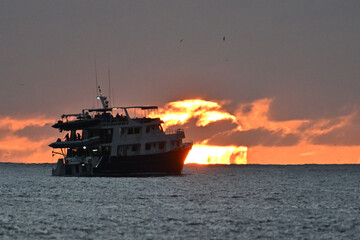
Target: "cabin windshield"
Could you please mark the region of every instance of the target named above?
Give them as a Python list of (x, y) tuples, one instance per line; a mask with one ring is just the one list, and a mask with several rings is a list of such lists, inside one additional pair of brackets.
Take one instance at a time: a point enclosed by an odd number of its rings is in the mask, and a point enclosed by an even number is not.
[(130, 107), (126, 109), (131, 119), (142, 118), (158, 118), (159, 116), (158, 108), (156, 107)]
[(85, 109), (83, 110), (83, 114), (81, 114), (81, 118), (85, 119), (92, 118), (112, 118), (110, 117), (119, 118), (127, 117), (127, 115), (132, 119), (154, 118), (159, 118), (159, 114), (158, 109), (156, 106), (137, 106), (133, 107), (116, 107), (105, 109)]
[(85, 119), (88, 118), (101, 118), (118, 117), (116, 118), (126, 117), (126, 114), (124, 109), (120, 109), (114, 108), (110, 110), (112, 111), (92, 111), (88, 109), (84, 110), (84, 115), (83, 113)]

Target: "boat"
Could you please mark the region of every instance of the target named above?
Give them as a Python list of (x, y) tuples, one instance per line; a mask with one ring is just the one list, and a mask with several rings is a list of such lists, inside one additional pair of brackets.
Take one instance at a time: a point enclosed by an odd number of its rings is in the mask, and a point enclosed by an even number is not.
[(63, 139), (59, 138), (48, 146), (53, 148), (53, 156), (61, 155), (52, 171), (52, 176), (98, 176), (102, 177), (121, 176), (142, 176), (165, 175), (181, 175), (185, 160), (192, 147), (192, 142), (183, 142), (185, 134), (183, 129), (170, 130), (164, 131), (162, 127), (163, 121), (156, 114), (158, 107), (151, 106), (110, 107), (106, 96), (102, 95), (100, 90), (97, 99), (101, 101), (101, 107), (97, 108), (83, 109), (79, 114), (63, 114), (60, 121), (51, 126), (66, 134)]

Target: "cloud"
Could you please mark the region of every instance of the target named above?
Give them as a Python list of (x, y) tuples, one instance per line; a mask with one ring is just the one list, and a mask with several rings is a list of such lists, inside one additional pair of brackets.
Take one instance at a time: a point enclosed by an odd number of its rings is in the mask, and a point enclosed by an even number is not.
[(352, 146), (356, 146), (360, 145), (360, 116), (353, 114), (344, 122), (341, 122), (337, 128), (333, 128), (328, 131), (316, 135), (311, 139), (311, 143), (318, 145), (333, 145)]
[(56, 137), (50, 123), (54, 121), (43, 116), (37, 116), (25, 118), (15, 118), (7, 116), (0, 119), (0, 162), (7, 162), (49, 162), (50, 160), (50, 148), (47, 146), (52, 139)]
[(3, 126), (1, 126), (0, 129), (0, 135), (2, 138), (6, 136), (10, 133), (11, 133), (11, 130)]
[(14, 150), (4, 149), (0, 149), (0, 160), (5, 162), (9, 161), (14, 161), (14, 159), (22, 159), (29, 156), (29, 155), (33, 154), (33, 152), (29, 152), (27, 149), (21, 150)]
[[(355, 111), (349, 114), (334, 117), (315, 119), (298, 119), (279, 121), (271, 119), (271, 109), (275, 99), (273, 98), (265, 98), (246, 103), (240, 103), (233, 113), (226, 111), (222, 105), (228, 101), (219, 102), (200, 100), (201, 105), (190, 104), (192, 100), (176, 101), (176, 106), (181, 106), (181, 108), (175, 107), (175, 104), (169, 103), (166, 108), (162, 109), (162, 114), (167, 117), (170, 122), (172, 117), (186, 113), (186, 117), (181, 121), (177, 121), (177, 126), (186, 128), (188, 136), (197, 143), (206, 142), (206, 144), (224, 146), (230, 145), (235, 146), (246, 146), (250, 147), (259, 146), (295, 146), (301, 143), (316, 144), (314, 145), (327, 144), (354, 145), (360, 143), (357, 137), (360, 135), (360, 119)], [(207, 121), (206, 111), (213, 111), (214, 114), (221, 113), (217, 119), (212, 121)], [(199, 119), (202, 119), (203, 124), (199, 124)], [(223, 118), (220, 116), (232, 116)]]
[(297, 129), (307, 121), (286, 121), (278, 122), (269, 120), (269, 108), (274, 99), (268, 98), (257, 100), (253, 102), (240, 104), (233, 114), (225, 110), (222, 106), (228, 101), (219, 102), (196, 99), (196, 100), (191, 99), (173, 102), (168, 103), (165, 108), (160, 109), (163, 119), (168, 122), (167, 126), (170, 127), (172, 123), (181, 126), (187, 130), (187, 135), (196, 142), (205, 142), (210, 145), (227, 146), (255, 146), (259, 145), (266, 146), (289, 146), (298, 144), (301, 137)]
[(238, 124), (234, 123), (230, 120), (220, 120), (216, 122), (209, 123), (208, 125), (204, 126), (197, 126), (196, 123), (197, 119), (191, 119), (193, 120), (189, 120), (186, 124), (182, 125), (175, 125), (168, 128), (173, 129), (181, 128), (185, 129), (185, 132), (186, 138), (195, 142), (201, 142), (205, 140), (210, 138), (216, 134), (220, 132), (224, 132), (231, 131), (237, 128)]
[(246, 131), (247, 130), (262, 128), (275, 132), (281, 131), (284, 133), (294, 133), (301, 126), (309, 120), (296, 120), (280, 121), (270, 120), (270, 108), (274, 101), (274, 98), (265, 98), (263, 99), (259, 99), (249, 103), (244, 103), (240, 104), (235, 114), (237, 121), (241, 126), (241, 129)]
[(43, 126), (46, 124), (50, 124), (55, 120), (45, 117), (47, 116), (33, 116), (18, 118), (16, 118), (8, 116), (3, 116), (5, 117), (0, 117), (0, 127), (3, 128), (10, 129), (8, 130), (14, 131), (22, 129), (28, 126)]
[[(308, 163), (318, 156), (326, 156), (327, 148), (335, 145), (340, 146), (360, 146), (360, 116), (356, 111), (346, 115), (317, 119), (297, 119), (282, 121), (278, 121), (270, 118), (271, 107), (275, 98), (265, 98), (249, 102), (241, 103), (231, 112), (224, 107), (229, 101), (212, 101), (193, 99), (171, 102), (159, 109), (161, 117), (167, 121), (169, 129), (184, 128), (186, 132), (186, 137), (195, 143), (194, 147), (200, 152), (195, 156), (197, 160), (204, 150), (209, 153), (203, 161), (213, 163), (218, 161), (230, 163), (241, 162), (246, 162), (246, 157), (256, 162), (260, 159), (258, 151), (268, 151), (272, 148), (295, 155), (292, 158), (299, 162), (304, 158)], [(52, 129), (50, 125), (54, 120), (41, 116), (23, 118), (7, 117), (0, 118), (0, 161), (25, 162), (49, 162), (51, 149), (47, 145), (58, 137), (56, 130)], [(245, 154), (249, 147), (249, 155)], [(275, 156), (282, 156), (280, 153)]]
[[(90, 105), (94, 94), (92, 52), (97, 51), (99, 82), (107, 82), (107, 62), (112, 63), (111, 79), (129, 79), (129, 81), (112, 81), (115, 101), (123, 105), (154, 104), (162, 105), (172, 99), (196, 98), (200, 96), (206, 99), (229, 99), (235, 104), (244, 103), (242, 110), (231, 114), (239, 123), (234, 131), (264, 129), (272, 133), (293, 134), (299, 136), (302, 142), (325, 143), (340, 136), (340, 128), (347, 131), (345, 126), (338, 126), (337, 121), (346, 124), (338, 117), (351, 115), (354, 106), (359, 107), (360, 70), (358, 58), (360, 47), (359, 34), (360, 16), (358, 12), (360, 1), (285, 1), (231, 1), (209, 1), (94, 1), (90, 4), (82, 4), (76, 1), (8, 1), (0, 7), (2, 41), (0, 45), (1, 78), (2, 84), (0, 91), (0, 115), (20, 116), (25, 114), (44, 113), (55, 115), (67, 112), (75, 112)], [(211, 126), (202, 121), (198, 121), (199, 138), (209, 138), (205, 129)], [(23, 130), (24, 126), (13, 125), (11, 129)], [(59, 91), (59, 85), (71, 87)], [(269, 106), (264, 99), (273, 99)], [(29, 137), (28, 132), (18, 132)], [(224, 33), (227, 41), (221, 41)], [(346, 136), (352, 137), (350, 129)], [(340, 144), (351, 144), (345, 140)], [(179, 45), (180, 38), (185, 40)]]
[(36, 141), (49, 138), (49, 136), (54, 136), (56, 131), (55, 129), (51, 128), (51, 126), (50, 124), (46, 124), (42, 126), (30, 125), (18, 130), (14, 131), (13, 134), (20, 137), (25, 137), (29, 139), (29, 140)]
[(260, 145), (263, 146), (290, 146), (298, 144), (301, 138), (298, 135), (290, 133), (285, 135), (283, 131), (271, 131), (264, 128), (256, 128), (258, 129), (253, 129), (245, 131), (236, 131), (221, 133), (215, 135), (208, 140), (207, 144), (220, 145), (222, 146), (227, 145), (235, 145), (233, 144), (251, 147)]
[(164, 122), (165, 127), (181, 124), (179, 125), (183, 125), (192, 119), (196, 119), (196, 126), (200, 126), (204, 127), (211, 123), (217, 122), (221, 120), (229, 120), (236, 123), (236, 117), (226, 111), (222, 109), (222, 102), (202, 100), (203, 99), (186, 99), (184, 100), (176, 101), (166, 104), (164, 108), (160, 108), (159, 111), (160, 116)]

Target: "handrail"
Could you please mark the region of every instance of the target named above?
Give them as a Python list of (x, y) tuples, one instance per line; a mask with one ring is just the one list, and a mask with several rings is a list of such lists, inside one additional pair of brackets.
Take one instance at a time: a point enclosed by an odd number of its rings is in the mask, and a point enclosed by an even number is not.
[(174, 134), (184, 133), (184, 130), (182, 129), (177, 129), (175, 130), (171, 129), (167, 129), (166, 131), (165, 129), (165, 134), (169, 135)]

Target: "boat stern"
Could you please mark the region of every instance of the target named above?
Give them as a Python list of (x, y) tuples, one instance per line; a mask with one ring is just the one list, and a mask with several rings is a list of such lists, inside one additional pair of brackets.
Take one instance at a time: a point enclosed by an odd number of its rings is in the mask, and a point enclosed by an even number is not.
[(60, 158), (59, 158), (57, 163), (55, 167), (55, 168), (52, 169), (52, 175), (55, 176), (64, 176), (66, 173), (64, 161), (64, 159)]

